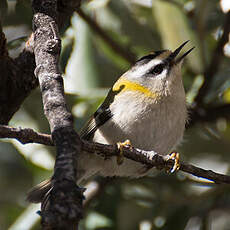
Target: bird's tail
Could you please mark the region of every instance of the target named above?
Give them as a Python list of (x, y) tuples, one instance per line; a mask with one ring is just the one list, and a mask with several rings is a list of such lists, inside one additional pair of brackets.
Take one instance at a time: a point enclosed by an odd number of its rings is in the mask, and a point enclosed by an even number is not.
[(30, 202), (34, 203), (38, 203), (42, 202), (44, 198), (48, 196), (48, 195), (52, 189), (51, 179), (47, 179), (34, 187), (30, 190), (27, 196), (27, 200)]
[[(102, 163), (97, 166), (98, 162), (98, 156), (95, 158), (91, 156), (89, 157), (85, 155), (85, 159), (84, 162), (88, 162), (87, 166), (85, 166), (86, 164), (83, 165), (82, 168), (79, 166), (78, 177), (77, 183), (78, 185), (82, 185), (84, 186), (87, 181), (93, 176), (99, 172), (101, 168), (104, 163), (104, 159), (101, 159)], [(41, 202), (45, 203), (47, 200), (53, 187), (53, 184), (51, 183), (51, 179), (47, 179), (34, 187), (28, 192), (27, 197), (27, 201), (34, 203), (41, 203)], [(88, 169), (84, 168), (84, 167), (88, 167), (86, 168)], [(97, 164), (95, 163), (96, 161), (97, 163)]]

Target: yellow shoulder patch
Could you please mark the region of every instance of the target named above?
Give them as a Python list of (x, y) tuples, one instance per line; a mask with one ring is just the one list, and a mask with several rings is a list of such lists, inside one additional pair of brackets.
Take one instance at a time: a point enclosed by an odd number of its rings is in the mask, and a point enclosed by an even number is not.
[(137, 91), (144, 94), (145, 96), (153, 98), (156, 98), (158, 95), (147, 88), (135, 82), (127, 80), (128, 79), (120, 78), (114, 85), (112, 89), (114, 91), (118, 91), (122, 92), (127, 91)]

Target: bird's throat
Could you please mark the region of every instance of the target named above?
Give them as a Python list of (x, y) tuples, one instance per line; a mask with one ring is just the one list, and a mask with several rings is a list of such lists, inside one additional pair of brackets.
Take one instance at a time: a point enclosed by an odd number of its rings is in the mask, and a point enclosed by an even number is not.
[(159, 96), (157, 93), (153, 92), (149, 89), (143, 86), (138, 83), (122, 78), (120, 78), (114, 85), (112, 89), (113, 92), (117, 92), (132, 91), (136, 91), (143, 94), (147, 97), (149, 97), (155, 99)]

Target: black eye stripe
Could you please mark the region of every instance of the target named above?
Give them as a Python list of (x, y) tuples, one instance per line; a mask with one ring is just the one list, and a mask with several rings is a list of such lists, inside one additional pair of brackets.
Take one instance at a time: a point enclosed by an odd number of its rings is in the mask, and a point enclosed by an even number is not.
[(154, 75), (156, 75), (162, 73), (162, 71), (166, 68), (166, 64), (165, 63), (161, 63), (155, 66), (151, 69), (147, 72)]

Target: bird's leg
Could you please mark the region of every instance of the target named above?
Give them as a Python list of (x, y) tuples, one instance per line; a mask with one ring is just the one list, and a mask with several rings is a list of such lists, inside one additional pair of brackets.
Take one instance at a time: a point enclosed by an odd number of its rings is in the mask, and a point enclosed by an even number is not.
[(166, 172), (168, 172), (172, 173), (178, 170), (179, 170), (180, 166), (179, 159), (179, 153), (175, 152), (173, 152), (167, 155), (167, 161), (170, 160), (174, 160), (174, 164), (172, 168), (171, 169)]
[(124, 160), (123, 149), (125, 147), (133, 148), (132, 147), (130, 140), (127, 140), (123, 142), (119, 142), (118, 141), (117, 146), (119, 150), (119, 156), (117, 156), (117, 164), (120, 165), (122, 164)]

